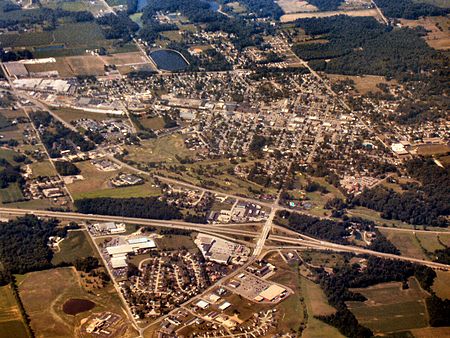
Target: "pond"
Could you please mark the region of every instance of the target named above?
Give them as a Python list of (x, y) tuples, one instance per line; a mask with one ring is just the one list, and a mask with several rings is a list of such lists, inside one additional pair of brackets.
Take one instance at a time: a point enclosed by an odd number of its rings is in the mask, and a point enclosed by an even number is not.
[(159, 69), (170, 71), (179, 71), (187, 69), (188, 64), (185, 60), (181, 55), (181, 54), (175, 51), (171, 50), (163, 49), (162, 49), (151, 52), (149, 55), (153, 60), (156, 64)]
[(67, 300), (63, 305), (63, 312), (70, 315), (74, 315), (93, 309), (96, 305), (95, 303), (91, 301), (86, 299), (81, 299), (74, 298)]

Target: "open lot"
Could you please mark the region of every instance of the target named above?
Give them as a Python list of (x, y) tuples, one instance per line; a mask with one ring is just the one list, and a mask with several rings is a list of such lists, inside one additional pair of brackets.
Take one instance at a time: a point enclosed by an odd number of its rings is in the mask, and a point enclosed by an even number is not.
[(60, 117), (60, 118), (69, 123), (76, 120), (83, 119), (89, 119), (97, 121), (102, 121), (110, 118), (111, 117), (115, 119), (122, 118), (118, 115), (111, 116), (107, 114), (101, 113), (90, 112), (77, 109), (67, 108), (56, 108), (51, 111)]
[(56, 171), (52, 164), (51, 164), (49, 160), (46, 160), (38, 162), (33, 162), (30, 166), (32, 173), (31, 178), (35, 178), (39, 176), (53, 176), (57, 175)]
[(401, 290), (401, 283), (397, 282), (379, 284), (368, 288), (354, 289), (350, 291), (358, 292), (364, 295), (368, 300), (364, 302), (346, 302), (349, 308), (355, 315), (361, 324), (370, 328), (376, 333), (384, 333), (424, 327), (428, 326), (428, 321), (426, 308), (424, 299), (429, 295), (421, 289), (415, 278), (409, 278), (409, 284), (410, 288), (406, 290)]
[(67, 11), (81, 11), (86, 10), (91, 12), (95, 16), (97, 16), (107, 12), (107, 7), (103, 1), (78, 0), (77, 0), (42, 0), (41, 3), (43, 7), (55, 9), (61, 9)]
[(334, 11), (318, 12), (298, 13), (284, 14), (280, 19), (281, 22), (290, 22), (294, 21), (298, 19), (309, 18), (318, 17), (316, 18), (328, 17), (337, 15), (341, 15), (356, 16), (356, 17), (363, 16), (371, 16), (378, 20), (381, 20), (378, 13), (376, 9), (362, 9), (360, 10), (349, 10), (351, 11), (345, 10)]
[[(74, 268), (59, 268), (44, 271), (27, 273), (19, 286), (19, 291), (26, 310), (31, 320), (31, 326), (37, 337), (75, 337), (79, 336), (79, 328), (82, 319), (87, 317), (92, 313), (103, 311), (110, 311), (118, 314), (125, 318), (120, 300), (116, 293), (115, 289), (110, 285), (93, 293), (89, 293), (81, 286), (78, 274)], [(73, 316), (65, 314), (62, 310), (62, 305), (70, 298), (87, 299), (97, 304), (93, 309)], [(129, 327), (125, 336), (127, 337), (137, 334)]]
[(435, 144), (433, 145), (422, 145), (418, 146), (414, 149), (417, 153), (417, 154), (426, 156), (428, 155), (432, 155), (445, 154), (449, 152), (450, 152), (450, 148), (448, 145), (444, 144)]
[(58, 264), (62, 262), (72, 262), (78, 258), (84, 258), (90, 256), (98, 256), (97, 252), (92, 246), (91, 241), (89, 237), (85, 231), (75, 231), (69, 231), (66, 237), (59, 245), (60, 250), (53, 255), (52, 264)]
[(428, 32), (425, 39), (429, 46), (439, 50), (446, 50), (450, 49), (450, 36), (449, 32), (450, 22), (450, 17), (425, 17), (417, 20), (411, 20), (401, 19), (400, 21), (402, 25), (413, 28), (420, 26), (424, 27)]
[(28, 337), (27, 329), (24, 322), (18, 305), (10, 285), (0, 287), (0, 338), (12, 338), (10, 337), (23, 338)]
[(24, 199), (24, 197), (18, 183), (10, 183), (8, 187), (3, 189), (0, 189), (0, 199), (2, 204), (12, 203), (15, 202), (20, 201)]
[(360, 94), (364, 95), (369, 92), (378, 93), (382, 91), (376, 86), (382, 83), (385, 84), (395, 84), (395, 80), (387, 80), (382, 76), (370, 75), (356, 76), (352, 76), (332, 74), (325, 75), (330, 79), (332, 83), (344, 80), (352, 80), (355, 84), (355, 88)]
[(146, 182), (143, 184), (135, 186), (116, 188), (109, 184), (110, 179), (118, 175), (119, 170), (111, 171), (99, 171), (89, 160), (75, 164), (79, 168), (84, 179), (80, 180), (68, 185), (70, 191), (75, 199), (103, 197), (114, 197), (118, 198), (123, 197), (142, 197), (156, 195), (160, 193), (159, 189), (152, 186), (152, 182)]

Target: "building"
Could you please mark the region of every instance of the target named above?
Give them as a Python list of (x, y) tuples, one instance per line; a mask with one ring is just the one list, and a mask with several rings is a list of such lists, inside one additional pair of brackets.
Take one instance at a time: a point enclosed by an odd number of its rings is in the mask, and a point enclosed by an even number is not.
[(271, 301), (281, 296), (287, 293), (286, 289), (278, 285), (274, 284), (273, 284), (258, 294), (257, 298), (259, 296), (266, 300)]

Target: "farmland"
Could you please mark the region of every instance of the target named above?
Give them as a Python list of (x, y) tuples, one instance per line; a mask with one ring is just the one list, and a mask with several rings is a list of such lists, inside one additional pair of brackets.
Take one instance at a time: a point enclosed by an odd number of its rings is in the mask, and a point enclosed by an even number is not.
[(446, 17), (426, 17), (418, 20), (410, 20), (402, 19), (401, 22), (402, 25), (413, 28), (420, 26), (424, 27), (427, 31), (425, 39), (429, 46), (439, 50), (446, 50), (450, 49), (450, 37), (449, 33), (450, 22), (450, 18)]
[(397, 247), (400, 251), (402, 255), (423, 259), (427, 259), (426, 255), (423, 251), (416, 237), (412, 233), (408, 232), (388, 231), (390, 230), (380, 229), (381, 233), (386, 236), (387, 239)]
[(24, 322), (18, 305), (10, 285), (0, 287), (0, 338), (8, 338), (12, 337), (21, 338), (28, 337), (27, 330)]
[(432, 287), (432, 289), (437, 295), (438, 296), (443, 299), (450, 299), (450, 289), (449, 287), (450, 283), (450, 272), (446, 271), (436, 271), (437, 276)]
[[(19, 291), (26, 310), (31, 320), (31, 327), (37, 336), (46, 337), (64, 337), (77, 336), (81, 320), (92, 313), (106, 310), (115, 312), (123, 316), (122, 305), (114, 289), (111, 285), (99, 290), (96, 290), (96, 294), (88, 293), (80, 284), (79, 276), (73, 268), (59, 268), (44, 271), (27, 273), (19, 286)], [(72, 316), (65, 314), (62, 310), (62, 306), (67, 299), (74, 298), (87, 299), (92, 301), (97, 305), (92, 310)], [(132, 335), (130, 328), (126, 336)]]
[(381, 20), (378, 13), (376, 9), (361, 9), (359, 10), (341, 10), (335, 11), (317, 12), (297, 13), (287, 14), (283, 15), (280, 19), (281, 22), (290, 22), (294, 21), (298, 19), (311, 18), (320, 18), (333, 16), (338, 15), (344, 15), (357, 17), (361, 17), (370, 16), (376, 18), (377, 20)]
[(371, 329), (376, 333), (384, 333), (416, 328), (426, 327), (428, 319), (424, 300), (428, 294), (421, 289), (415, 278), (409, 278), (409, 289), (402, 290), (401, 283), (396, 282), (379, 284), (368, 288), (354, 289), (350, 291), (362, 293), (368, 299), (364, 302), (347, 302), (348, 307), (355, 315), (361, 324)]

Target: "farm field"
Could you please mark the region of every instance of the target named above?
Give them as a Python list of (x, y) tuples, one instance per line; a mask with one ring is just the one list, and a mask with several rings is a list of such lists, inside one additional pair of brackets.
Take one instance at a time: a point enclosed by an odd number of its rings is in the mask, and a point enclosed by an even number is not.
[(343, 10), (333, 11), (319, 12), (297, 13), (286, 14), (280, 17), (280, 21), (285, 23), (286, 22), (290, 22), (294, 21), (298, 19), (311, 18), (315, 17), (317, 18), (328, 17), (338, 15), (345, 15), (358, 17), (365, 16), (371, 16), (378, 20), (382, 20), (381, 19), (378, 12), (374, 9), (362, 9), (358, 10)]
[[(450, 37), (449, 33), (450, 23), (450, 17), (426, 17), (415, 20), (411, 20), (401, 19), (400, 21), (402, 25), (413, 28), (420, 26), (424, 27), (427, 31), (425, 39), (429, 46), (439, 50), (446, 50), (450, 49)], [(447, 0), (447, 6), (449, 3)]]
[(308, 313), (308, 320), (306, 328), (303, 333), (302, 337), (313, 338), (328, 337), (332, 338), (333, 337), (340, 338), (344, 336), (335, 328), (313, 317), (315, 316), (331, 314), (335, 312), (335, 309), (329, 305), (323, 292), (319, 286), (311, 281), (303, 277), (300, 277), (300, 281), (303, 295)]
[(428, 258), (421, 248), (420, 244), (412, 232), (407, 232), (390, 231), (387, 229), (379, 229), (382, 234), (395, 246), (400, 250), (401, 254), (406, 256), (411, 257), (422, 259), (428, 259)]
[(18, 305), (12, 289), (10, 285), (0, 287), (0, 338), (9, 338), (13, 337), (18, 338), (25, 338), (29, 336)]
[(443, 271), (437, 270), (439, 271), (436, 271), (437, 276), (432, 287), (432, 291), (436, 292), (437, 296), (443, 299), (450, 299), (450, 272), (448, 271)]
[(278, 0), (277, 3), (281, 8), (285, 14), (304, 12), (311, 12), (318, 11), (318, 8), (310, 4), (306, 1), (292, 0)]
[[(108, 311), (115, 312), (124, 318), (124, 310), (114, 288), (110, 285), (102, 289), (97, 289), (95, 293), (89, 293), (81, 286), (78, 274), (73, 267), (68, 268), (60, 268), (43, 271), (27, 273), (19, 286), (19, 291), (26, 310), (31, 320), (31, 326), (37, 337), (70, 337), (79, 336), (78, 332), (81, 320), (87, 317), (93, 312)], [(62, 310), (62, 306), (67, 300), (72, 298), (87, 299), (97, 304), (93, 309), (73, 316), (65, 314)], [(131, 337), (134, 333), (129, 326), (125, 337)]]
[(385, 283), (366, 288), (351, 289), (351, 291), (363, 294), (368, 299), (364, 302), (347, 302), (348, 307), (355, 315), (361, 324), (371, 329), (376, 333), (385, 333), (405, 330), (417, 328), (428, 327), (428, 322), (427, 313), (424, 299), (429, 295), (421, 289), (415, 278), (409, 278), (409, 289), (405, 290), (401, 290), (401, 283), (397, 282)]
[(439, 249), (444, 249), (445, 247), (442, 243), (446, 245), (445, 243), (450, 243), (450, 233), (448, 234), (440, 234), (439, 236), (435, 234), (420, 233), (416, 233), (416, 235), (422, 247), (429, 252), (433, 252)]
[(89, 256), (98, 256), (97, 251), (92, 247), (91, 240), (85, 231), (78, 231), (69, 231), (66, 237), (59, 245), (60, 251), (54, 254), (52, 260), (52, 264), (56, 265), (62, 262), (72, 262), (78, 258), (85, 258)]

